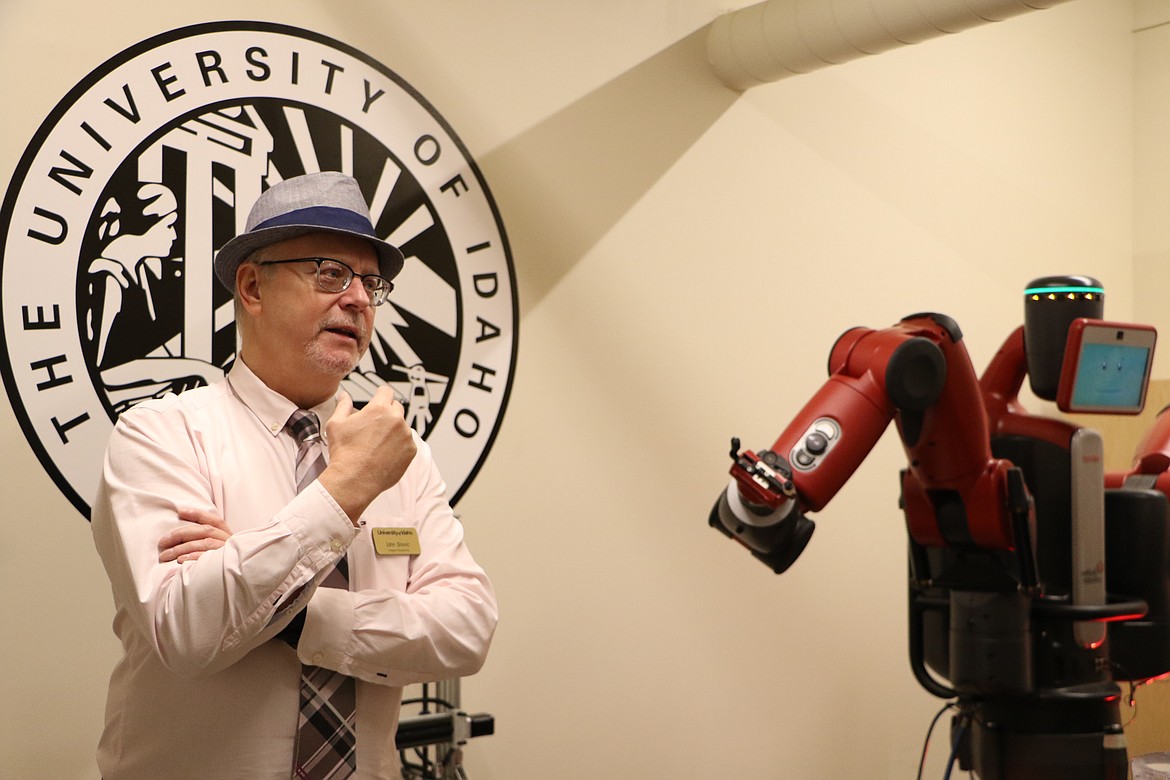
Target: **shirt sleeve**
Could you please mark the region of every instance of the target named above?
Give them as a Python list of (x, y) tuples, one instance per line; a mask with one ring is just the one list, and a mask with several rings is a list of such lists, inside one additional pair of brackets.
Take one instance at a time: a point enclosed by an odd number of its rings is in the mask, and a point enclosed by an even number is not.
[[(358, 531), (319, 483), (312, 484), (267, 522), (233, 534), (221, 549), (205, 552), (196, 561), (159, 563), (159, 539), (184, 522), (178, 518), (179, 507), (203, 508), (223, 514), (223, 507), (216, 507), (199, 436), (182, 424), (181, 415), (164, 413), (173, 403), (131, 410), (120, 417), (108, 446), (91, 520), (95, 544), (112, 585), (116, 604), (170, 671), (195, 678), (225, 668), (281, 630), (301, 604), (311, 597), (315, 575), (336, 563)], [(300, 588), (293, 604), (281, 604)]]
[(401, 510), (419, 534), (420, 554), (412, 557), (406, 589), (396, 590), (368, 582), (358, 591), (319, 587), (310, 599), (297, 652), (303, 662), (332, 669), (369, 682), (394, 686), (471, 675), (483, 665), (499, 618), (495, 594), (489, 578), (473, 559), (464, 542), (463, 529), (445, 497), (445, 487), (426, 444), (416, 437), (419, 453), (394, 491)]

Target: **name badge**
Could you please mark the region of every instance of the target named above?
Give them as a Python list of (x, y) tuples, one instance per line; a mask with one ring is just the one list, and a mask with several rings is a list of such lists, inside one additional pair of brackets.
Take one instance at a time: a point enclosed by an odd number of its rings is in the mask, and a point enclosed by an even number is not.
[(421, 551), (417, 530), (413, 528), (372, 528), (372, 537), (374, 548), (378, 555), (418, 555)]

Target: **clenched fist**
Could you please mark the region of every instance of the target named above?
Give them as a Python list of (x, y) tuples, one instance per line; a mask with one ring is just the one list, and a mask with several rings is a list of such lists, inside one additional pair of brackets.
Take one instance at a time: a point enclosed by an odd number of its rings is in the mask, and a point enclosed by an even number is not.
[(393, 390), (388, 386), (381, 386), (364, 408), (355, 412), (351, 397), (343, 391), (339, 396), (337, 407), (325, 425), (331, 461), (318, 479), (356, 525), (357, 520), (376, 496), (397, 484), (415, 456), (416, 448), (411, 427), (406, 423), (403, 406), (395, 400)]

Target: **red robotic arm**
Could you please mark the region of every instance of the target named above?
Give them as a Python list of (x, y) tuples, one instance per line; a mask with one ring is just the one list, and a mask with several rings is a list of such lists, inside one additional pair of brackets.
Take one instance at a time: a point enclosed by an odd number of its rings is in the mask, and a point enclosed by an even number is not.
[(855, 328), (844, 333), (832, 348), (829, 360), (830, 377), (767, 451), (738, 453), (738, 441), (733, 440), (731, 482), (711, 513), (711, 525), (738, 540), (777, 572), (787, 569), (806, 545), (814, 527), (804, 512), (818, 512), (835, 496), (872, 450), (891, 421), (895, 420), (910, 465), (903, 474), (903, 497), (909, 532), (916, 542), (931, 547), (970, 545), (988, 549), (1012, 549), (1014, 537), (1008, 487), (1011, 464), (991, 456), (987, 423), (978, 381), (957, 325), (944, 315), (919, 313), (883, 330)]
[(1143, 437), (1136, 448), (1131, 468), (1128, 472), (1106, 474), (1106, 487), (1114, 488), (1126, 485), (1157, 490), (1170, 496), (1170, 406), (1159, 411), (1152, 426)]

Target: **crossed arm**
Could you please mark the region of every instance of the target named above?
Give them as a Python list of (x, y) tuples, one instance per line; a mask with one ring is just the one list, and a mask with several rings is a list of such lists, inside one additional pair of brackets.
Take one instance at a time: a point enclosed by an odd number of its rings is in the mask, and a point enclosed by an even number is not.
[(164, 563), (173, 561), (182, 562), (198, 559), (203, 552), (220, 548), (232, 533), (231, 529), (217, 513), (205, 510), (186, 508), (181, 508), (178, 513), (179, 519), (185, 523), (164, 535), (159, 541), (159, 562)]

